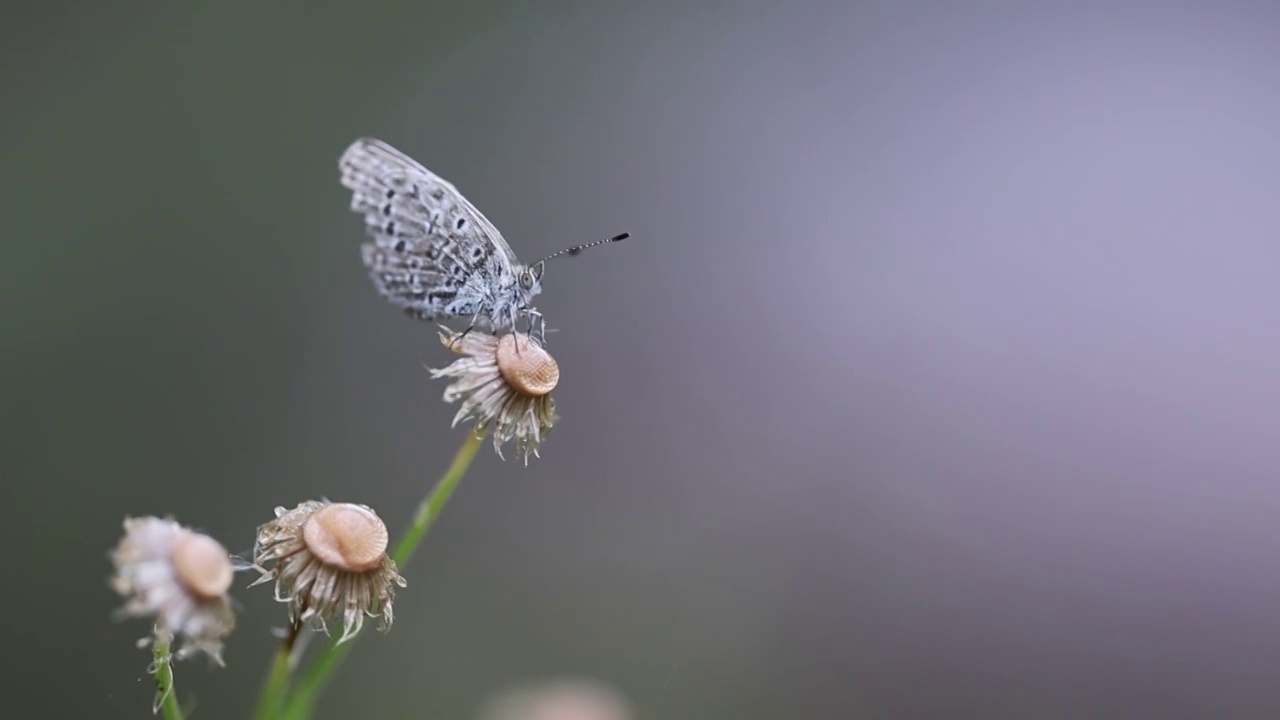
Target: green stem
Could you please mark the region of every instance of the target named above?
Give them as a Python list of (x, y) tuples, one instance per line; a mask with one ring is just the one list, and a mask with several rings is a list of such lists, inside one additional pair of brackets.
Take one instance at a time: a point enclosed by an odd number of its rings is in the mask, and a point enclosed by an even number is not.
[(153, 664), (157, 694), (153, 708), (153, 712), (162, 711), (165, 720), (184, 720), (184, 715), (177, 701), (173, 675), (171, 650), (172, 634), (164, 630), (158, 630), (153, 645)]
[[(483, 439), (483, 434), (468, 430), (466, 438), (456, 454), (450, 466), (418, 507), (410, 527), (391, 555), (398, 567), (403, 568), (407, 561), (441, 512), (469, 467)], [(331, 644), (316, 659), (289, 699), (284, 717), (290, 720), (304, 720), (310, 717), (313, 705), (354, 643), (353, 638), (340, 645)]]
[(456, 454), (450, 466), (426, 498), (420, 504), (415, 514), (412, 524), (396, 547), (391, 556), (399, 567), (404, 567), (420, 542), (441, 512), (469, 467), (484, 437), (477, 432), (469, 431), (466, 438)]
[(291, 625), (288, 633), (274, 655), (263, 689), (260, 694), (255, 714), (255, 720), (274, 720), (279, 717), (284, 707), (289, 681), (293, 649), (302, 625), (294, 621)]

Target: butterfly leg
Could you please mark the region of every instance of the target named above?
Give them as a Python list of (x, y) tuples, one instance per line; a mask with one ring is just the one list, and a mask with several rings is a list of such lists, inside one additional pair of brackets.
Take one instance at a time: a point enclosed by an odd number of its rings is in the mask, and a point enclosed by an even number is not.
[(535, 309), (530, 308), (528, 312), (529, 324), (529, 335), (537, 338), (540, 345), (545, 346), (545, 321), (542, 314)]
[(461, 333), (454, 336), (449, 345), (449, 350), (452, 351), (457, 352), (456, 348), (456, 344), (464, 338), (474, 327), (474, 323), (472, 323)]
[(454, 344), (461, 340), (475, 328), (481, 315), (481, 311), (477, 311), (472, 317), (468, 325), (463, 332), (455, 336), (451, 342), (449, 347), (450, 351), (454, 350)]
[(523, 309), (526, 321), (526, 329), (524, 334), (532, 340), (537, 340), (541, 345), (541, 339), (538, 335), (536, 328), (541, 317), (541, 314), (536, 309), (530, 308)]

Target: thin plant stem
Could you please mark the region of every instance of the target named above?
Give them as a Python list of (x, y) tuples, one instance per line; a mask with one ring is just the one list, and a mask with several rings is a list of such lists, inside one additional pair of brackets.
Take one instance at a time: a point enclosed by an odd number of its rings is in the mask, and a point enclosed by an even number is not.
[(467, 437), (455, 456), (450, 466), (425, 499), (420, 503), (410, 527), (395, 548), (391, 556), (399, 567), (404, 567), (426, 533), (434, 523), (468, 469), (484, 436), (474, 430), (467, 433)]
[(255, 720), (273, 720), (279, 718), (284, 707), (289, 683), (294, 647), (301, 629), (301, 623), (295, 621), (291, 624), (286, 636), (273, 656), (266, 680), (260, 694), (255, 714)]
[(153, 668), (157, 693), (153, 708), (153, 713), (162, 712), (165, 720), (184, 720), (184, 715), (177, 701), (173, 675), (171, 645), (172, 641), (172, 634), (166, 630), (158, 630), (153, 645)]
[[(470, 430), (447, 470), (420, 504), (415, 514), (411, 525), (390, 556), (401, 569), (440, 514), (472, 462), (483, 438), (483, 433)], [(312, 664), (289, 698), (284, 716), (288, 720), (305, 720), (310, 717), (313, 705), (354, 643), (354, 638), (342, 644), (330, 644)]]

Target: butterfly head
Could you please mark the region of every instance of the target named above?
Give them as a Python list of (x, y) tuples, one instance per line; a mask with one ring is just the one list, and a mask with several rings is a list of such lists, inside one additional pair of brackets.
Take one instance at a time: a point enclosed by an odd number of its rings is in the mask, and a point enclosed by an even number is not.
[(541, 279), (544, 267), (543, 261), (530, 266), (521, 266), (517, 268), (516, 277), (516, 286), (515, 290), (526, 302), (541, 292)]
[[(533, 298), (541, 292), (541, 284), (542, 268), (540, 263), (532, 265), (518, 265), (513, 268), (514, 280), (501, 295), (502, 299), (497, 301), (498, 305), (504, 306), (512, 319), (522, 311), (531, 309)], [(499, 324), (506, 318), (501, 318)]]

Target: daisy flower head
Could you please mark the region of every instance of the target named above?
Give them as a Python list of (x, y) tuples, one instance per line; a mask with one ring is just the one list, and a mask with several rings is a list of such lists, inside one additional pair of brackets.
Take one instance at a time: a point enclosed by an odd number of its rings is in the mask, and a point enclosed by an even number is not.
[(183, 645), (176, 655), (180, 657), (201, 650), (221, 666), (222, 639), (236, 626), (227, 593), (234, 577), (230, 555), (222, 545), (212, 538), (182, 526), (172, 519), (141, 517), (125, 519), (123, 537), (111, 556), (117, 572), (111, 580), (112, 587), (127, 600), (120, 614), (131, 617), (155, 617), (155, 633), (182, 639)]
[(586, 680), (559, 680), (511, 690), (490, 701), (481, 711), (481, 720), (630, 720), (633, 716), (631, 709), (623, 698), (611, 688)]
[(327, 633), (329, 621), (340, 620), (343, 630), (338, 643), (348, 641), (361, 630), (365, 617), (378, 617), (383, 630), (392, 624), (395, 587), (404, 587), (406, 582), (387, 553), (388, 533), (384, 523), (371, 508), (363, 505), (322, 501), (306, 501), (292, 509), (276, 508), (276, 518), (259, 529), (254, 551), (254, 562), (264, 575), (256, 584), (275, 580), (275, 599), (289, 604), (291, 621), (298, 624), (314, 621)]
[(444, 390), (444, 401), (449, 402), (462, 401), (452, 423), (471, 422), (477, 434), (492, 429), (495, 452), (502, 458), (502, 446), (511, 441), (527, 465), (529, 455), (538, 456), (538, 449), (558, 420), (550, 393), (559, 381), (559, 369), (557, 363), (538, 341), (528, 335), (513, 332), (498, 336), (476, 331), (457, 333), (445, 328), (439, 337), (445, 346), (463, 356), (444, 368), (431, 370), (433, 378), (451, 378), (455, 380)]

